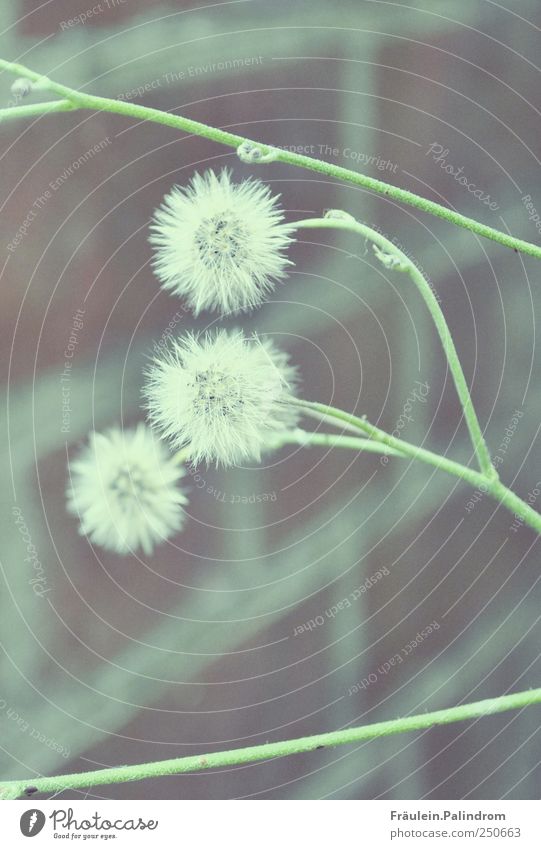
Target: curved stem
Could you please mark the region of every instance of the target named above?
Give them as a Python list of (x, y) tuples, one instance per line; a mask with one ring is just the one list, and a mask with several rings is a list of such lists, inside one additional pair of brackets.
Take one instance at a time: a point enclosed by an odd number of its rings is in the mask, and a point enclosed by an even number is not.
[(353, 232), (371, 240), (379, 248), (386, 252), (382, 259), (389, 257), (392, 261), (391, 267), (403, 272), (407, 272), (419, 291), (432, 317), (441, 341), (462, 407), (477, 459), (484, 474), (491, 479), (497, 479), (497, 474), (492, 465), (490, 455), (473, 405), (468, 387), (460, 361), (444, 315), (429, 284), (413, 262), (388, 239), (376, 231), (346, 214), (335, 212), (336, 217), (329, 217), (321, 219), (309, 219), (298, 221), (295, 226), (302, 229), (313, 228), (339, 229)]
[(295, 430), (278, 434), (272, 442), (272, 449), (277, 450), (285, 445), (294, 444), (304, 447), (314, 446), (343, 448), (383, 455), (391, 455), (399, 457), (405, 457), (403, 453), (375, 440), (344, 435), (315, 432), (308, 432), (296, 427)]
[(445, 457), (392, 436), (364, 419), (327, 405), (297, 399), (296, 403), (300, 408), (318, 412), (327, 417), (334, 416), (337, 420), (345, 422), (368, 434), (370, 438), (396, 451), (403, 456), (408, 456), (440, 469), (469, 483), (476, 488), (490, 495), (541, 535), (541, 515), (498, 480), (476, 471)]
[(290, 740), (207, 754), (58, 776), (5, 782), (0, 787), (0, 798), (13, 799), (38, 792), (43, 793), (57, 793), (63, 791), (146, 779), (163, 776), (198, 772), (207, 769), (239, 765), (370, 740), (376, 738), (422, 730), (492, 715), (511, 710), (516, 710), (541, 702), (541, 688), (539, 688), (422, 714)]
[(498, 480), (487, 483), (487, 491), (493, 498), (504, 506), (518, 518), (523, 521), (540, 534), (541, 534), (541, 515), (536, 511), (526, 502)]
[(29, 118), (54, 112), (58, 112), (73, 111), (75, 107), (70, 100), (57, 100), (31, 104), (27, 104), (9, 109), (0, 109), (0, 123), (13, 116), (11, 114), (15, 109), (19, 118)]
[[(73, 108), (106, 111), (145, 121), (150, 121), (185, 131), (237, 149), (243, 145), (254, 145), (262, 155), (260, 161), (267, 161), (270, 154), (275, 161), (311, 170), (332, 178), (365, 188), (421, 210), (503, 245), (537, 258), (541, 258), (541, 246), (519, 239), (408, 191), (360, 173), (308, 156), (258, 143), (241, 136), (189, 119), (151, 108), (123, 101), (86, 94), (56, 83), (19, 64), (0, 60), (0, 68), (36, 82), (39, 88), (47, 89), (72, 102)], [(0, 121), (29, 116), (25, 106), (0, 109)], [(43, 104), (37, 105), (42, 107), (43, 113), (55, 111)]]

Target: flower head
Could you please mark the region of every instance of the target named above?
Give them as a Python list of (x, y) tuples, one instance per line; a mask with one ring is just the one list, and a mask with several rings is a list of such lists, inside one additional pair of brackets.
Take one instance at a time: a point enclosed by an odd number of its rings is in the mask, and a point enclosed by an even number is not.
[(196, 463), (202, 460), (230, 466), (247, 460), (259, 460), (269, 435), (277, 430), (295, 426), (298, 416), (292, 401), (296, 380), (296, 369), (289, 365), (287, 355), (277, 349), (270, 340), (246, 339), (241, 331), (220, 331), (199, 337), (189, 334), (177, 340), (164, 356), (156, 358), (149, 370), (145, 393), (151, 421), (175, 447), (189, 446), (191, 458)]
[(188, 500), (176, 484), (184, 475), (184, 469), (169, 454), (165, 446), (144, 423), (140, 423), (136, 428), (124, 431), (114, 428), (105, 433), (91, 433), (88, 444), (69, 468), (71, 479), (67, 490), (68, 510), (79, 517), (81, 534), (86, 535), (98, 545), (121, 554), (129, 553), (140, 547), (149, 555), (156, 544), (168, 538), (181, 528), (184, 522), (183, 506)]
[(155, 213), (150, 240), (156, 249), (155, 271), (164, 288), (186, 298), (196, 315), (204, 309), (216, 309), (224, 314), (244, 311), (260, 304), (273, 287), (273, 281), (282, 278), (289, 262), (283, 253), (291, 241), (292, 227), (283, 223), (283, 216), (277, 204), (279, 198), (271, 195), (269, 188), (258, 180), (249, 179), (234, 185), (225, 169), (218, 175), (209, 170), (202, 175), (196, 173), (187, 188), (175, 186)]

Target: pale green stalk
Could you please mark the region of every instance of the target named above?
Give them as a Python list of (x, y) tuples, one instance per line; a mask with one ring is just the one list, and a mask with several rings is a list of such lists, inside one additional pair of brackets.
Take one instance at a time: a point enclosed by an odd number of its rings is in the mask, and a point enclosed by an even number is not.
[(172, 459), (179, 465), (185, 464), (190, 461), (190, 456), (191, 452), (189, 446), (185, 446), (174, 453)]
[[(331, 178), (350, 183), (386, 196), (400, 203), (404, 203), (457, 225), (478, 235), (537, 258), (541, 258), (541, 246), (519, 239), (408, 191), (360, 173), (301, 154), (252, 141), (241, 136), (178, 115), (128, 102), (86, 94), (56, 83), (20, 64), (0, 60), (0, 67), (18, 77), (23, 77), (36, 83), (40, 89), (52, 92), (71, 103), (73, 109), (84, 109), (110, 112), (144, 121), (150, 121), (202, 137), (232, 148), (251, 147), (261, 155), (252, 162), (277, 161), (317, 172)], [(12, 120), (55, 111), (64, 111), (69, 107), (59, 104), (55, 107), (48, 103), (34, 105), (31, 111), (25, 106), (17, 106), (0, 110), (0, 121)]]
[(383, 455), (390, 455), (404, 457), (403, 453), (375, 440), (349, 436), (345, 435), (316, 432), (308, 432), (296, 427), (296, 429), (277, 434), (270, 445), (276, 451), (285, 445), (294, 444), (304, 447), (316, 446), (321, 447), (336, 447), (368, 452)]
[(429, 311), (441, 340), (443, 347), (461, 404), (477, 458), (481, 469), (486, 476), (492, 479), (497, 479), (497, 474), (492, 465), (489, 452), (477, 417), (459, 358), (444, 315), (430, 286), (414, 263), (386, 237), (366, 225), (359, 222), (347, 214), (336, 211), (321, 219), (310, 219), (298, 221), (295, 226), (300, 229), (316, 228), (335, 229), (350, 231), (369, 239), (389, 256), (397, 261), (391, 267), (397, 271), (406, 272), (419, 291)]
[(134, 765), (123, 766), (57, 776), (4, 782), (0, 787), (0, 799), (14, 799), (36, 793), (52, 793), (127, 782), (172, 775), (198, 772), (208, 769), (229, 767), (356, 743), (397, 734), (413, 732), (519, 709), (541, 702), (541, 688), (422, 714), (290, 740), (206, 754)]
[(408, 456), (426, 463), (470, 483), (473, 487), (487, 493), (535, 530), (541, 535), (541, 515), (497, 479), (486, 475), (431, 451), (422, 448), (395, 437), (368, 422), (365, 418), (361, 418), (328, 405), (301, 400), (295, 400), (300, 409), (306, 409), (326, 417), (333, 417), (355, 427), (379, 443), (387, 446), (403, 456)]
[(31, 103), (5, 109), (0, 109), (0, 122), (9, 117), (27, 118), (38, 117), (41, 115), (56, 112), (74, 111), (75, 107), (70, 100), (57, 100), (38, 103)]

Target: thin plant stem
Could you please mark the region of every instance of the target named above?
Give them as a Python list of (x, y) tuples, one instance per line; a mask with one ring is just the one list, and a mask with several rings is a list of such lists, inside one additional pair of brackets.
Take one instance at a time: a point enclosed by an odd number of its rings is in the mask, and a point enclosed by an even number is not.
[[(333, 447), (342, 448), (388, 456), (405, 457), (403, 453), (373, 439), (367, 439), (363, 437), (338, 434), (306, 431), (300, 428), (278, 432), (271, 437), (266, 447), (273, 451), (281, 449), (283, 446), (292, 444), (304, 447)], [(183, 464), (189, 462), (191, 458), (190, 446), (186, 446), (173, 454), (173, 460), (178, 464)], [(334, 417), (334, 426), (345, 427), (355, 433), (359, 434), (359, 428), (343, 422), (338, 423)], [(307, 408), (303, 408), (303, 412), (321, 421), (326, 418)], [(328, 421), (332, 423), (333, 419), (329, 417)]]
[(9, 113), (16, 111), (18, 118), (28, 118), (37, 117), (41, 115), (57, 112), (73, 111), (75, 108), (71, 100), (59, 100), (28, 104), (23, 105), (6, 109), (0, 109), (0, 123), (13, 116)]
[(422, 714), (290, 740), (224, 751), (160, 761), (56, 776), (4, 782), (0, 787), (0, 799), (14, 799), (36, 793), (58, 793), (63, 791), (197, 772), (208, 769), (223, 768), (335, 747), (403, 733), (408, 733), (480, 718), (512, 710), (518, 710), (541, 702), (541, 688), (539, 688)]
[(401, 452), (373, 439), (360, 438), (347, 435), (323, 433), (319, 432), (308, 432), (299, 428), (285, 432), (276, 436), (272, 443), (273, 450), (277, 450), (285, 445), (294, 444), (304, 447), (314, 446), (319, 447), (333, 447), (349, 449), (365, 452), (402, 457), (407, 456)]
[[(349, 744), (401, 733), (412, 732), (518, 709), (541, 702), (541, 688), (433, 712), (291, 740), (214, 753), (66, 775), (5, 782), (0, 786), (0, 798), (13, 799), (38, 792), (48, 793), (200, 771), (204, 769), (223, 768)], [(541, 516), (499, 481), (493, 468), (459, 360), (442, 312), (430, 287), (415, 265), (385, 237), (352, 219), (316, 219), (297, 223), (298, 227), (323, 226), (329, 228), (349, 229), (370, 239), (380, 248), (400, 260), (399, 270), (407, 271), (426, 302), (439, 333), (456, 386), (481, 470), (478, 472), (446, 458), (396, 438), (361, 418), (325, 405), (301, 401), (299, 407), (326, 417), (332, 417), (368, 435), (368, 439), (329, 434), (293, 432), (290, 438), (302, 444), (337, 445), (358, 450), (372, 450), (421, 460), (481, 488), (541, 534)], [(149, 121), (202, 137), (238, 150), (250, 146), (259, 153), (259, 161), (275, 161), (300, 167), (370, 190), (434, 215), (478, 235), (537, 258), (541, 258), (541, 247), (514, 237), (410, 192), (348, 169), (303, 155), (254, 142), (243, 137), (181, 116), (131, 103), (87, 94), (59, 84), (19, 64), (0, 60), (0, 68), (32, 81), (36, 90), (47, 90), (59, 96), (60, 101), (25, 105), (0, 110), (0, 122), (77, 109), (110, 112), (143, 121)], [(177, 460), (185, 459), (186, 453), (178, 453)]]
[(303, 411), (304, 415), (315, 419), (320, 424), (331, 427), (339, 428), (341, 432), (348, 431), (359, 436), (359, 429), (349, 423), (343, 421), (339, 422), (333, 417), (326, 417), (314, 410), (311, 410), (305, 407)]
[[(18, 63), (13, 63), (0, 59), (0, 68), (20, 77), (26, 78), (36, 83), (37, 88), (50, 91), (71, 102), (72, 108), (111, 112), (144, 121), (150, 121), (202, 137), (223, 145), (237, 149), (248, 146), (259, 153), (259, 159), (253, 158), (253, 163), (274, 161), (299, 167), (381, 194), (397, 202), (406, 204), (463, 228), (475, 234), (492, 240), (504, 246), (537, 258), (541, 258), (541, 246), (522, 240), (404, 189), (343, 167), (294, 152), (253, 141), (245, 137), (180, 116), (134, 103), (87, 94), (56, 83)], [(0, 122), (28, 117), (27, 106), (16, 106), (0, 110)], [(50, 104), (36, 104), (36, 114), (63, 110), (68, 107), (52, 109)]]
[(335, 229), (350, 231), (369, 239), (389, 257), (394, 260), (392, 267), (401, 272), (406, 272), (419, 291), (432, 317), (442, 344), (462, 407), (476, 456), (481, 470), (488, 478), (497, 479), (497, 474), (491, 462), (490, 454), (479, 423), (460, 361), (444, 315), (431, 287), (414, 263), (386, 237), (366, 225), (355, 220), (352, 216), (335, 212), (336, 217), (332, 216), (320, 219), (308, 219), (295, 222), (298, 229), (316, 228)]
[(324, 404), (300, 400), (294, 401), (300, 408), (315, 411), (326, 417), (334, 416), (338, 420), (352, 425), (365, 433), (377, 442), (388, 446), (404, 456), (408, 456), (426, 463), (448, 473), (469, 483), (475, 488), (487, 493), (541, 535), (541, 515), (499, 480), (472, 469), (448, 458), (395, 437), (370, 423), (366, 419)]

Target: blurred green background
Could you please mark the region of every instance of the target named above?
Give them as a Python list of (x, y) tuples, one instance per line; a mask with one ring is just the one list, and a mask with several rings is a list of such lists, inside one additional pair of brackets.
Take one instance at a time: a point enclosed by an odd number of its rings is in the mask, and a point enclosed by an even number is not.
[[(185, 184), (196, 169), (230, 167), (238, 180), (254, 173), (278, 192), (291, 220), (341, 207), (395, 238), (427, 272), (453, 332), (491, 450), (496, 455), (516, 409), (521, 413), (498, 466), (502, 479), (525, 498), (539, 479), (539, 359), (536, 342), (540, 265), (534, 260), (363, 190), (280, 164), (246, 167), (231, 150), (166, 128), (109, 115), (80, 112), (1, 126), (2, 267), (1, 356), (6, 431), (2, 456), (0, 778), (19, 778), (179, 756), (300, 736), (540, 686), (539, 559), (534, 531), (513, 528), (513, 517), (484, 496), (471, 508), (469, 487), (420, 465), (318, 449), (281, 451), (261, 467), (221, 471), (201, 469), (192, 489), (186, 531), (145, 559), (116, 557), (89, 545), (65, 511), (66, 462), (92, 429), (140, 420), (141, 373), (154, 344), (173, 322), (176, 331), (206, 327), (215, 316), (191, 317), (180, 301), (160, 291), (149, 264), (148, 219), (173, 183)], [(1, 54), (74, 87), (165, 109), (277, 145), (311, 147), (316, 156), (400, 185), (530, 241), (540, 241), (524, 197), (541, 210), (539, 163), (539, 3), (447, 2), (238, 2), (210, 3), (56, 0), (40, 5), (20, 0), (2, 5)], [(291, 248), (295, 269), (262, 310), (233, 323), (274, 335), (301, 367), (304, 397), (355, 410), (392, 432), (417, 381), (430, 386), (425, 403), (415, 402), (402, 436), (467, 463), (472, 454), (446, 363), (423, 304), (405, 277), (382, 269), (361, 239), (310, 230)], [(533, 708), (446, 728), (217, 772), (60, 794), (65, 798), (539, 798), (539, 709)], [(12, 510), (20, 509), (44, 574), (46, 593), (35, 593), (34, 569)], [(439, 626), (398, 664), (383, 666), (434, 621)], [(62, 382), (66, 350), (78, 310), (84, 326), (76, 331), (69, 382)], [(491, 209), (443, 168), (447, 163), (490, 196)], [(377, 572), (381, 575), (354, 603), (333, 615), (332, 608)], [(13, 105), (12, 77), (1, 75), (0, 105)], [(62, 388), (68, 386), (70, 408), (62, 418)], [(26, 234), (14, 247), (14, 238), (26, 220)]]

